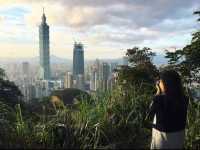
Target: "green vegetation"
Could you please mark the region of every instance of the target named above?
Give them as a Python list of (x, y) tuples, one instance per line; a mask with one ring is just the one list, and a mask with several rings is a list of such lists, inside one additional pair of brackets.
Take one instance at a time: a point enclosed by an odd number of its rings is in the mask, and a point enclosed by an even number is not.
[[(149, 148), (151, 137), (151, 128), (149, 125), (150, 121), (146, 119), (149, 104), (152, 99), (152, 94), (144, 92), (143, 89), (133, 87), (128, 87), (125, 94), (123, 86), (117, 86), (112, 92), (104, 93), (93, 96), (89, 99), (84, 99), (75, 104), (77, 109), (71, 109), (71, 107), (66, 106), (59, 109), (49, 111), (50, 108), (48, 103), (37, 103), (42, 106), (42, 110), (40, 113), (34, 112), (26, 112), (18, 105), (14, 108), (8, 106), (3, 103), (0, 103), (0, 112), (1, 116), (0, 121), (1, 125), (0, 136), (0, 147), (5, 148), (79, 148), (83, 149), (94, 148), (107, 148), (111, 149), (118, 148)], [(186, 133), (186, 148), (193, 148), (199, 144), (200, 140), (199, 124), (200, 112), (200, 102), (195, 102), (191, 100), (190, 102), (188, 116), (188, 123)], [(63, 125), (64, 129), (60, 128), (59, 124)], [(60, 129), (63, 132), (59, 132)]]
[[(196, 32), (192, 34), (192, 40), (190, 44), (186, 45), (183, 49), (177, 50), (174, 52), (172, 52), (166, 51), (166, 58), (168, 58), (169, 66), (167, 67), (172, 68), (173, 68), (179, 71), (184, 79), (184, 82), (190, 84), (195, 81), (195, 82), (200, 83), (200, 72), (199, 74), (200, 66), (200, 30), (197, 30)], [(198, 11), (193, 14), (196, 14), (200, 16), (200, 12)], [(198, 20), (200, 23), (200, 18)]]
[[(67, 106), (64, 108), (55, 110), (53, 115), (48, 114), (47, 108), (43, 104), (43, 112), (40, 114), (23, 114), (23, 111), (18, 104), (15, 108), (6, 108), (8, 107), (1, 102), (1, 110), (12, 110), (5, 114), (4, 122), (8, 122), (5, 126), (5, 128), (1, 128), (1, 135), (4, 133), (8, 136), (0, 136), (5, 138), (0, 147), (17, 148), (56, 148), (84, 148), (82, 149), (91, 148), (115, 148), (148, 147), (150, 142), (151, 129), (146, 127), (148, 122), (145, 118), (149, 104), (152, 98), (151, 96), (145, 93), (140, 89), (129, 88), (130, 90), (125, 96), (122, 89), (118, 88), (111, 93), (102, 94), (94, 96), (90, 99), (80, 101), (80, 103), (76, 104), (76, 109), (72, 109)], [(59, 124), (64, 124), (66, 134), (63, 142), (62, 139), (63, 135), (58, 134), (54, 131)], [(10, 130), (8, 133), (8, 126)]]

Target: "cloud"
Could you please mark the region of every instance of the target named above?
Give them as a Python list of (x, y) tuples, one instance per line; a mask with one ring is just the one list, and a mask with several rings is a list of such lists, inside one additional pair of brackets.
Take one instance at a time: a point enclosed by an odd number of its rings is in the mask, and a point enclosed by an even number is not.
[[(199, 5), (196, 0), (189, 1), (187, 0), (176, 0), (172, 1), (166, 0), (154, 0), (150, 1), (138, 0), (130, 1), (132, 0), (113, 0), (109, 1), (101, 0), (96, 1), (90, 0), (83, 0), (85, 1), (77, 0), (71, 1), (67, 0), (63, 0), (55, 1), (49, 0), (47, 4), (47, 1), (38, 2), (41, 4), (35, 3), (32, 1), (33, 8), (30, 17), (34, 20), (33, 16), (35, 17), (39, 15), (41, 8), (43, 3), (47, 9), (46, 10), (50, 20), (52, 23), (63, 24), (67, 26), (71, 26), (73, 28), (89, 27), (97, 25), (107, 24), (122, 25), (128, 25), (132, 24), (133, 26), (142, 27), (140, 26), (148, 27), (153, 26), (167, 19), (180, 19), (184, 17), (188, 17), (192, 15), (192, 10)], [(193, 8), (190, 12), (187, 10), (190, 9)]]
[(168, 20), (179, 20), (187, 18), (192, 16), (192, 12), (200, 6), (197, 0), (176, 0), (172, 1), (166, 0), (154, 0), (150, 1), (142, 0), (110, 0), (109, 2), (106, 0), (96, 0), (98, 1), (90, 0), (56, 0), (26, 0), (12, 1), (7, 1), (0, 1), (0, 4), (15, 4), (29, 4), (31, 7), (31, 12), (26, 14), (25, 18), (28, 24), (39, 24), (43, 6), (46, 8), (45, 11), (48, 17), (49, 23), (53, 25), (62, 25), (69, 26), (74, 29), (78, 30), (82, 28), (84, 29), (91, 28), (98, 25), (104, 25), (123, 26), (128, 27), (132, 26), (133, 29), (137, 28), (144, 27), (148, 28), (159, 24)]
[[(104, 0), (100, 1), (93, 1), (89, 0), (83, 1), (78, 1), (74, 0), (76, 1), (71, 1), (71, 3), (68, 1), (60, 1), (63, 7), (66, 7), (65, 11), (70, 10), (65, 6), (69, 6), (73, 8), (74, 8), (75, 11), (72, 10), (73, 14), (80, 14), (82, 8), (83, 9), (93, 9), (92, 13), (95, 18), (93, 17), (85, 15), (82, 16), (83, 19), (86, 23), (90, 22), (90, 17), (92, 21), (93, 19), (92, 25), (98, 25), (104, 23), (111, 24), (117, 20), (116, 23), (119, 19), (124, 20), (120, 22), (126, 24), (128, 19), (129, 21), (128, 23), (139, 27), (143, 26), (146, 27), (154, 25), (161, 22), (166, 19), (179, 19), (186, 16), (191, 12), (188, 13), (187, 10), (188, 9), (193, 7), (199, 5), (197, 1), (197, 0), (190, 1), (186, 0), (176, 0), (172, 1), (166, 0), (154, 0), (150, 1), (140, 0), (122, 0), (124, 1), (118, 0), (113, 0), (109, 1), (109, 2)], [(83, 23), (81, 23), (80, 26), (85, 24)], [(77, 6), (78, 10), (75, 9)]]
[(2, 22), (4, 18), (2, 17), (4, 16), (0, 16), (0, 22)]
[[(90, 55), (96, 53), (100, 55), (107, 52), (103, 50), (111, 51), (115, 51), (118, 49), (123, 49), (138, 45), (148, 46), (159, 49), (162, 47), (168, 47), (173, 46), (177, 43), (178, 46), (184, 45), (185, 39), (190, 37), (187, 35), (192, 33), (197, 27), (195, 23), (195, 18), (192, 13), (200, 7), (198, 0), (128, 0), (68, 0), (6, 0), (0, 0), (0, 10), (4, 9), (5, 10), (12, 7), (20, 7), (22, 14), (18, 15), (20, 17), (13, 16), (15, 19), (8, 18), (8, 14), (3, 20), (13, 25), (20, 24), (25, 28), (18, 30), (22, 27), (12, 26), (16, 28), (11, 31), (15, 34), (9, 36), (13, 36), (13, 43), (15, 39), (22, 39), (19, 34), (24, 35), (32, 34), (31, 36), (27, 36), (27, 39), (35, 38), (36, 40), (25, 41), (31, 44), (38, 42), (38, 25), (41, 23), (42, 7), (45, 7), (45, 13), (47, 17), (47, 21), (50, 27), (51, 53), (63, 55), (68, 52), (71, 52), (73, 41), (73, 39), (82, 41), (87, 45), (87, 49)], [(171, 36), (175, 37), (172, 42)], [(121, 52), (116, 52), (116, 54), (121, 54)], [(0, 31), (1, 32), (6, 34), (5, 31)], [(0, 25), (1, 23), (1, 16), (0, 18)]]
[(0, 44), (1, 50), (0, 48), (1, 57), (9, 58), (10, 57), (14, 58), (17, 57), (24, 57), (24, 56), (28, 57), (32, 57), (36, 55), (37, 55), (37, 51), (35, 51), (35, 46), (33, 45), (28, 44), (24, 43), (23, 45), (19, 43), (18, 44), (16, 43), (11, 43), (13, 44), (7, 43), (2, 43)]

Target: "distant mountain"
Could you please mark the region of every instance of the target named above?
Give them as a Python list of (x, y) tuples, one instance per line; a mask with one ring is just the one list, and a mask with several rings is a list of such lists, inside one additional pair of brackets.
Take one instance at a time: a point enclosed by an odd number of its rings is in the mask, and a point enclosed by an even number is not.
[[(163, 54), (157, 54), (153, 59), (153, 63), (158, 66), (165, 64), (167, 64), (167, 60)], [(106, 62), (111, 63), (111, 62), (115, 63), (122, 64), (123, 60), (122, 58), (118, 58), (114, 59), (98, 59), (102, 62)], [(94, 60), (87, 60), (86, 63), (90, 63), (95, 61)]]
[[(114, 63), (121, 64), (122, 64), (122, 58), (115, 58), (113, 59), (98, 59), (100, 62)], [(94, 62), (96, 59), (89, 59), (84, 62), (87, 64), (89, 64), (94, 63)]]
[[(9, 63), (18, 63), (27, 62), (35, 64), (35, 63), (39, 63), (39, 57), (32, 57), (28, 58), (28, 57), (26, 58), (2, 58), (0, 59), (0, 63), (4, 63), (2, 64)], [(64, 58), (56, 57), (58, 56), (51, 55), (50, 58), (50, 62), (54, 64), (57, 63), (72, 63), (72, 60)]]
[[(51, 63), (68, 63), (66, 64), (72, 63), (72, 60), (64, 58), (58, 57), (54, 55), (53, 56), (52, 54), (50, 59)], [(39, 58), (38, 61), (39, 63)]]
[[(28, 62), (34, 64), (39, 64), (39, 57), (34, 57), (30, 58), (1, 58), (0, 61), (1, 64), (13, 63), (17, 63)], [(72, 65), (72, 60), (70, 59), (63, 58), (53, 55), (52, 56), (51, 54), (50, 59), (51, 64), (65, 64)], [(154, 57), (153, 61), (155, 65), (159, 66), (163, 64), (167, 64), (167, 59), (163, 56), (165, 55), (159, 54), (158, 54)], [(98, 59), (102, 62), (115, 63), (122, 64), (122, 58), (117, 58), (113, 59)], [(87, 60), (85, 60), (85, 64), (90, 64), (94, 62), (94, 58), (93, 60), (89, 59)]]

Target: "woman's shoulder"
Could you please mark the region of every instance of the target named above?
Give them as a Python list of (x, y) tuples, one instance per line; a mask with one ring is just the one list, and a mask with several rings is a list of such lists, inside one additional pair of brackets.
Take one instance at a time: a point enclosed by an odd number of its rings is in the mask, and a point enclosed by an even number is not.
[(153, 101), (158, 101), (163, 100), (167, 97), (163, 94), (159, 94), (161, 95), (155, 95), (153, 99), (155, 100)]
[[(155, 95), (153, 99), (154, 102), (158, 104), (173, 104), (173, 102), (175, 102), (173, 97), (170, 97), (164, 94), (159, 94), (161, 95)], [(180, 98), (182, 102), (182, 104), (186, 105), (187, 106), (189, 102), (189, 97), (188, 97), (184, 95), (182, 98)]]
[(165, 102), (164, 101), (166, 100), (166, 96), (161, 94), (162, 95), (155, 95), (153, 99), (153, 103), (158, 106), (160, 106), (164, 104)]

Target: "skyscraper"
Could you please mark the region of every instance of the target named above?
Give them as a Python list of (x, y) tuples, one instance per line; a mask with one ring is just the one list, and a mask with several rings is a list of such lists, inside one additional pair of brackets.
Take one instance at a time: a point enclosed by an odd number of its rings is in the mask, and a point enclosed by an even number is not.
[(43, 9), (42, 21), (39, 27), (39, 41), (40, 57), (40, 79), (47, 80), (49, 80), (51, 78), (50, 75), (50, 59), (49, 54), (50, 56), (49, 51), (49, 27), (46, 22), (46, 17), (44, 13), (44, 11)]
[(81, 89), (79, 90), (84, 90), (84, 76), (82, 74), (78, 74), (76, 77), (76, 88)]
[(76, 79), (79, 74), (84, 75), (84, 52), (83, 45), (80, 43), (76, 43), (75, 41), (74, 45), (73, 54), (73, 78)]
[(103, 79), (102, 74), (102, 65), (99, 59), (96, 59), (94, 63), (91, 67), (90, 78), (90, 90), (92, 91), (96, 91), (102, 88), (102, 77)]
[(29, 69), (30, 67), (28, 62), (23, 62), (22, 65), (22, 71), (23, 77), (29, 78)]
[(97, 69), (93, 66), (91, 67), (90, 80), (90, 90), (92, 91), (96, 91), (97, 89)]
[(73, 77), (71, 72), (67, 72), (64, 78), (64, 88), (73, 88)]
[(104, 62), (103, 61), (101, 68), (102, 66), (101, 70), (101, 74), (102, 86), (101, 88), (105, 91), (106, 90), (108, 90), (108, 81), (110, 73), (110, 67), (108, 63)]
[(110, 72), (114, 72), (114, 71), (116, 68), (118, 64), (114, 62), (111, 62), (110, 65)]

